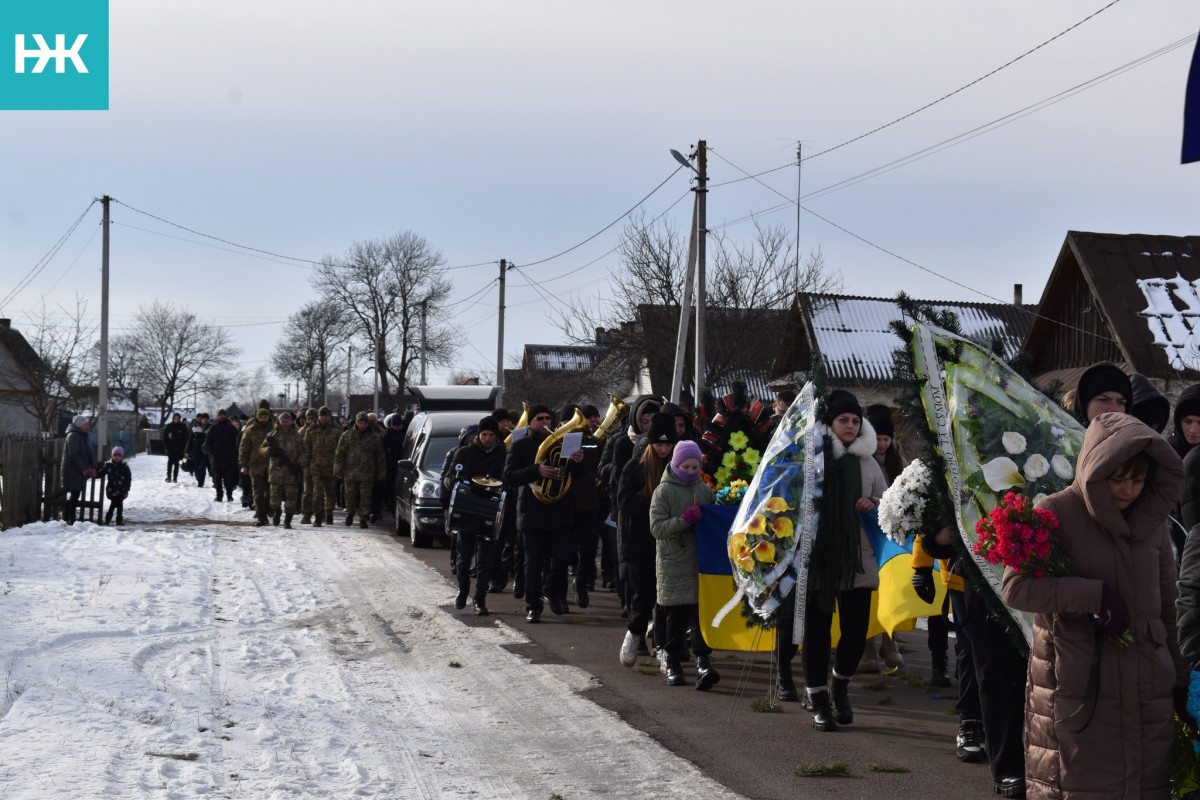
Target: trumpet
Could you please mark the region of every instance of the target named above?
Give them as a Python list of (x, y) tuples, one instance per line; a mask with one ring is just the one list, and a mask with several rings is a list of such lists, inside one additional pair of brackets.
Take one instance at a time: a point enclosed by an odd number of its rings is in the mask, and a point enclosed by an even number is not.
[(565, 497), (571, 485), (571, 477), (564, 466), (560, 464), (563, 438), (569, 433), (588, 430), (588, 423), (582, 412), (577, 409), (572, 419), (562, 425), (541, 442), (535, 457), (535, 463), (548, 462), (558, 470), (552, 477), (538, 479), (530, 485), (531, 490), (536, 498), (544, 504), (557, 503)]
[(592, 436), (597, 440), (602, 442), (615, 431), (619, 428), (629, 413), (629, 405), (613, 394), (609, 392), (610, 403), (605, 416)]

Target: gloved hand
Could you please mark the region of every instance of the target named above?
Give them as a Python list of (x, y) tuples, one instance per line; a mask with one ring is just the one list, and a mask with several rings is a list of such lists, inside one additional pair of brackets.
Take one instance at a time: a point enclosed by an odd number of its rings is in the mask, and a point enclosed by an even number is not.
[(936, 589), (933, 580), (932, 571), (932, 567), (915, 568), (911, 583), (918, 597), (926, 603), (931, 604), (935, 601)]
[(702, 517), (702, 512), (698, 504), (694, 504), (686, 510), (680, 515), (680, 519), (689, 525), (695, 525)]
[(1118, 593), (1105, 583), (1102, 587), (1102, 596), (1100, 612), (1096, 616), (1097, 622), (1103, 633), (1108, 636), (1117, 636), (1128, 631), (1130, 622), (1128, 610)]

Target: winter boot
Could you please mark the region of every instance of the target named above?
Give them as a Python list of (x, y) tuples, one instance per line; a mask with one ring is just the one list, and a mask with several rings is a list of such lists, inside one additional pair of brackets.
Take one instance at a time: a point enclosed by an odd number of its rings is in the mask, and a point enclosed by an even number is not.
[(806, 689), (806, 701), (805, 706), (813, 713), (813, 729), (824, 732), (832, 732), (837, 730), (837, 724), (830, 703), (829, 694), (825, 686)]
[(680, 661), (678, 657), (666, 655), (666, 681), (669, 686), (682, 686), (686, 684)]
[(984, 742), (984, 730), (982, 721), (963, 719), (960, 723), (956, 739), (956, 757), (960, 760), (967, 763), (975, 763), (986, 759), (986, 754)]
[(293, 515), (290, 511), (284, 516), (283, 528), (288, 529), (292, 529), (292, 523)]
[(794, 681), (792, 666), (792, 659), (785, 654), (782, 654), (779, 661), (778, 670), (778, 700), (786, 702), (798, 702), (799, 696)]
[(360, 518), (359, 525), (359, 529), (366, 529), (369, 527), (368, 520), (365, 518)]
[(474, 602), (475, 616), (488, 616), (490, 612), (486, 605), (486, 601), (485, 597), (475, 597)]
[(302, 516), (301, 524), (312, 524), (312, 519), (311, 514), (307, 513)]
[(883, 660), (889, 672), (897, 671), (905, 666), (905, 661), (894, 641), (891, 637), (886, 634), (880, 634), (880, 656)]
[(265, 515), (256, 516), (255, 527), (263, 527), (269, 524), (267, 519)]
[(469, 587), (465, 588), (460, 588), (455, 600), (454, 605), (456, 609), (461, 610), (465, 608), (466, 603), (469, 593)]
[(322, 527), (323, 522), (322, 517), (319, 513), (313, 519), (312, 523), (313, 527)]
[(277, 527), (280, 525), (281, 515), (281, 511), (277, 510), (273, 512), (272, 524)]
[(349, 512), (345, 520), (345, 525), (350, 526), (353, 524), (354, 514)]
[(325, 523), (328, 525), (334, 525), (333, 513), (332, 511), (328, 511), (325, 516)]
[(848, 695), (849, 678), (839, 677), (835, 671), (832, 680), (832, 700), (836, 715), (836, 722), (841, 725), (853, 724), (854, 718)]
[(877, 644), (879, 636), (866, 639), (866, 646), (858, 668), (857, 672), (874, 674), (879, 673), (880, 669), (877, 653)]
[(697, 691), (707, 691), (720, 681), (720, 676), (713, 667), (709, 655), (697, 655), (696, 660), (696, 683), (695, 687)]
[(932, 669), (931, 684), (936, 687), (948, 687), (952, 685), (948, 674), (947, 665), (947, 657), (945, 652), (932, 654)]

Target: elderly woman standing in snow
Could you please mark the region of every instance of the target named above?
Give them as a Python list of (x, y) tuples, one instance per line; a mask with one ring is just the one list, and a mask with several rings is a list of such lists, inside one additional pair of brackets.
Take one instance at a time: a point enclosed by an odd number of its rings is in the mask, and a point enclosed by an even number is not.
[(68, 524), (72, 524), (76, 521), (79, 499), (86, 486), (86, 480), (97, 476), (97, 462), (88, 436), (90, 420), (87, 416), (81, 415), (75, 417), (66, 431), (66, 441), (61, 464), (61, 472), (63, 488), (67, 496), (64, 506), (64, 521)]
[[(1003, 600), (1013, 608), (1035, 613), (1028, 671), (1025, 745), (1027, 796), (1042, 798), (1168, 798), (1167, 754), (1174, 735), (1173, 707), (1186, 699), (1187, 670), (1178, 654), (1175, 617), (1176, 573), (1165, 520), (1183, 485), (1181, 460), (1164, 438), (1131, 416), (1117, 412), (1095, 416), (1088, 427), (1072, 485), (1038, 504), (1055, 513), (1060, 526), (1055, 534), (1073, 574), (1069, 577), (1039, 577), (1007, 568), (1003, 580)], [(1122, 650), (1109, 637), (1130, 631), (1133, 644)]]

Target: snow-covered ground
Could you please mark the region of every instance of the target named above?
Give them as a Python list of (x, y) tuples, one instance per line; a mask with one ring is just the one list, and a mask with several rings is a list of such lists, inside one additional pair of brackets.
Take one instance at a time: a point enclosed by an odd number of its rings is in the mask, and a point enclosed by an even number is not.
[(239, 503), (214, 503), (212, 489), (182, 474), (179, 484), (164, 483), (165, 458), (143, 455), (131, 460), (133, 483), (122, 528), (51, 522), (0, 532), (0, 675), (0, 798), (282, 798), (315, 797), (441, 798), (735, 797), (646, 736), (578, 695), (592, 678), (572, 667), (532, 664), (501, 647), (527, 639), (499, 621), (488, 627), (462, 626), (447, 610), (454, 591), (441, 577), (411, 557), (382, 531), (340, 527), (255, 528)]

